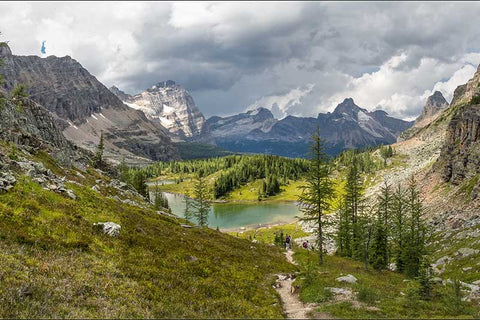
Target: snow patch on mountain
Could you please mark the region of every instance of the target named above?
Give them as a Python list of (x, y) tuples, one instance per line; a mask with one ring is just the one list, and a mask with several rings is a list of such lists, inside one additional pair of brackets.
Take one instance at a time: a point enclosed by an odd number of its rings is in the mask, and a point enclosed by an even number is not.
[(123, 100), (126, 105), (134, 109), (142, 111), (149, 120), (158, 122), (168, 130), (173, 135), (182, 138), (188, 138), (200, 135), (205, 122), (205, 118), (196, 105), (190, 94), (182, 86), (175, 83), (174, 81), (168, 80), (169, 81), (160, 82), (141, 93), (131, 96), (123, 93), (118, 88), (112, 87), (112, 92), (117, 94), (117, 96)]

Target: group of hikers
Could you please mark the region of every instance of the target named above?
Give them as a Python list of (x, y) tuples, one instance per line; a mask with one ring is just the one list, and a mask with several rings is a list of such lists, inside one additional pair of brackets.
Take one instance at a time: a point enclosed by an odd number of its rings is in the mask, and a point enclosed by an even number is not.
[[(288, 251), (291, 247), (291, 242), (292, 240), (290, 235), (287, 235), (285, 239), (286, 250)], [(308, 249), (310, 248), (309, 241), (307, 240), (303, 242), (302, 246), (304, 249)]]

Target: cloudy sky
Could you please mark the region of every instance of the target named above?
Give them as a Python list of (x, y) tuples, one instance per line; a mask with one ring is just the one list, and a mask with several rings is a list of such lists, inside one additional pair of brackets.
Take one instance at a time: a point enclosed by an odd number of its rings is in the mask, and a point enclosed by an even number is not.
[(352, 97), (359, 106), (371, 110), (382, 108), (394, 116), (411, 120), (418, 115), (427, 97), (435, 90), (441, 91), (449, 102), (456, 86), (466, 82), (473, 74), (480, 61), (480, 3), (416, 2), (391, 3), (355, 2), (212, 2), (171, 3), (167, 2), (50, 3), (46, 2), (24, 3), (1, 3), (0, 8), (0, 30), (16, 55), (40, 55), (41, 41), (46, 40), (47, 55), (71, 55), (107, 86), (115, 85), (129, 93), (137, 93), (160, 81), (171, 79), (183, 85), (190, 92), (205, 115), (229, 115), (260, 106), (272, 109), (277, 116), (293, 115), (314, 116), (319, 112), (331, 111), (346, 97)]

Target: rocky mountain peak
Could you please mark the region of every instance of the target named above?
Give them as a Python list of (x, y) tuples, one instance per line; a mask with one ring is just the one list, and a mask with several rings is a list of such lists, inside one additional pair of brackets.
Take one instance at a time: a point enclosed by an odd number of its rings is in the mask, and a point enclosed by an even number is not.
[(441, 92), (435, 91), (432, 95), (428, 97), (425, 105), (423, 109), (421, 114), (415, 121), (414, 127), (420, 128), (423, 127), (432, 121), (444, 110), (448, 108), (449, 104), (444, 97)]
[(123, 101), (124, 101), (131, 97), (129, 94), (127, 94), (115, 86), (113, 86), (109, 88), (110, 91)]
[(11, 56), (12, 54), (12, 52), (9, 46), (7, 45), (9, 44), (3, 43), (4, 44), (0, 45), (0, 56)]
[(360, 111), (368, 112), (358, 106), (357, 106), (352, 98), (346, 98), (342, 103), (338, 104), (333, 113), (333, 114), (338, 115), (343, 115), (345, 114), (350, 116), (354, 116)]
[(434, 94), (429, 97), (428, 98), (425, 107), (434, 108), (444, 108), (445, 105), (448, 105), (448, 103), (441, 92), (437, 91), (435, 91)]
[(255, 121), (264, 121), (270, 119), (274, 119), (274, 116), (271, 111), (265, 108), (262, 107), (257, 109), (248, 111), (247, 114), (252, 117), (253, 117)]
[(158, 122), (168, 130), (172, 135), (181, 139), (189, 138), (200, 134), (206, 119), (195, 104), (194, 100), (185, 88), (171, 80), (159, 82), (141, 93), (131, 96), (122, 94), (121, 90), (113, 90), (112, 92), (131, 108), (143, 111), (147, 118), (153, 121)]

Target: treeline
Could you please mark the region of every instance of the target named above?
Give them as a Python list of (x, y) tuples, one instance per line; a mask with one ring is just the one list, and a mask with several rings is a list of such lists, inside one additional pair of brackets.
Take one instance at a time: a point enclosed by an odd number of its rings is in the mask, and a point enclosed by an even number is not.
[[(390, 146), (382, 146), (375, 147), (369, 147), (362, 149), (351, 149), (344, 151), (337, 156), (335, 160), (336, 167), (337, 171), (343, 169), (341, 168), (350, 167), (355, 158), (357, 168), (359, 171), (367, 174), (376, 172), (378, 170), (385, 168), (387, 164), (387, 159), (392, 157), (395, 153), (394, 149)], [(379, 157), (372, 155), (378, 149), (381, 157), (383, 160), (382, 162)]]

